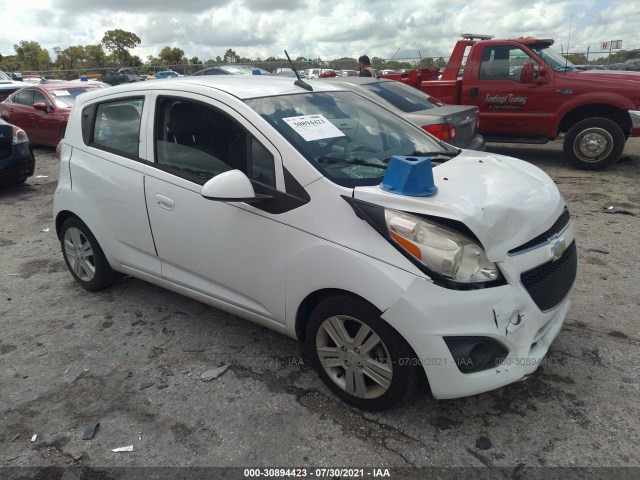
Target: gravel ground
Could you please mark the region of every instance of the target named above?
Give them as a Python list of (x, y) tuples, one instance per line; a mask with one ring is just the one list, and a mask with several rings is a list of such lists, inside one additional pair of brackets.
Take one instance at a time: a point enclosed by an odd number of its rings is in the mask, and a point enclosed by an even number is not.
[[(514, 476), (530, 467), (636, 467), (640, 467), (640, 339), (637, 313), (640, 302), (640, 139), (631, 139), (623, 159), (604, 173), (575, 171), (564, 163), (559, 142), (543, 146), (491, 145), (489, 150), (526, 159), (548, 172), (563, 193), (574, 218), (581, 268), (567, 321), (542, 367), (528, 380), (492, 392), (463, 399), (436, 401), (423, 392), (402, 408), (386, 413), (364, 413), (337, 401), (316, 377), (301, 346), (292, 340), (215, 309), (135, 279), (126, 278), (107, 291), (88, 293), (75, 283), (65, 267), (52, 220), (52, 197), (56, 187), (58, 162), (52, 149), (36, 148), (37, 170), (24, 186), (0, 190), (0, 475), (18, 471), (9, 467), (76, 466), (89, 478), (116, 478), (113, 472), (96, 473), (99, 467), (149, 466), (256, 467), (503, 467)], [(202, 374), (218, 367), (229, 367), (220, 377), (203, 382)], [(82, 440), (86, 429), (100, 423), (92, 440)], [(133, 452), (112, 452), (116, 447), (133, 446)]]

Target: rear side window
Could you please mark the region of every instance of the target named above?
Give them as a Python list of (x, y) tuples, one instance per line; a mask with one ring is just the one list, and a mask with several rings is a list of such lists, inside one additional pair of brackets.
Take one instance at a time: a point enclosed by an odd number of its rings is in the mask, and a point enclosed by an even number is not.
[(90, 135), (84, 139), (92, 146), (123, 155), (130, 158), (139, 158), (139, 146), (141, 115), (144, 99), (140, 98), (130, 98), (88, 106), (83, 112), (83, 129), (90, 128)]
[(18, 93), (18, 94), (14, 96), (14, 102), (20, 104), (25, 105), (32, 106), (34, 102), (33, 99), (33, 90), (25, 90)]
[(428, 96), (417, 89), (396, 81), (380, 82), (361, 85), (362, 87), (374, 93), (404, 112), (409, 113), (431, 109), (443, 105), (429, 102)]

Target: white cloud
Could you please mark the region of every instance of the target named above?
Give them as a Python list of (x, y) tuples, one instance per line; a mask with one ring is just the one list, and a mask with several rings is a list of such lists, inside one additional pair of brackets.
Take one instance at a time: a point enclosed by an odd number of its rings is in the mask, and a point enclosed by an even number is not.
[(13, 0), (0, 0), (0, 9), (3, 13), (3, 27), (0, 31), (0, 52), (4, 55), (14, 54), (13, 45), (22, 40), (37, 41), (53, 55), (53, 48), (99, 43), (106, 30), (119, 28), (136, 33), (143, 43), (132, 52), (144, 59), (149, 55), (157, 55), (164, 46), (180, 47), (187, 57), (197, 56), (202, 59), (216, 58), (232, 47), (241, 56), (255, 58), (282, 57), (284, 48), (293, 56), (317, 57), (328, 59), (346, 56), (355, 57), (365, 53), (372, 57), (417, 58), (421, 55), (447, 57), (460, 34), (469, 32), (491, 34), (499, 38), (511, 38), (529, 35), (555, 39), (558, 47), (567, 45), (571, 20), (571, 51), (595, 49), (604, 41), (622, 39), (625, 49), (640, 48), (637, 26), (640, 21), (640, 2), (616, 0), (540, 0), (526, 4), (518, 0), (421, 0), (395, 0), (210, 0), (111, 0), (97, 3), (84, 0), (29, 0), (27, 9)]

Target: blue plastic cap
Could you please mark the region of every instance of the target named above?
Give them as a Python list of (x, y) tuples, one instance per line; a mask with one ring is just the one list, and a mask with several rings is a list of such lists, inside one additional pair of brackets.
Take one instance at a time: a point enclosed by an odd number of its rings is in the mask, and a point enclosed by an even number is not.
[(427, 157), (391, 156), (386, 173), (380, 186), (383, 190), (400, 195), (413, 196), (431, 196), (436, 194), (438, 190), (434, 182), (431, 158)]

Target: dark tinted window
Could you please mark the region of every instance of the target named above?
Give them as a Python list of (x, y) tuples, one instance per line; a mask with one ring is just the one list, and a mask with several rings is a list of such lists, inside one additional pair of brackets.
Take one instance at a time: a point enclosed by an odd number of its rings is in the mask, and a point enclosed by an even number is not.
[(175, 98), (159, 98), (156, 110), (156, 163), (195, 177), (194, 181), (201, 183), (223, 172), (234, 169), (242, 170), (253, 181), (275, 188), (274, 159), (270, 152), (257, 141), (232, 118), (211, 106), (198, 102)]
[(38, 91), (34, 91), (33, 93), (34, 97), (33, 99), (33, 103), (43, 103), (48, 106), (50, 105), (50, 102), (48, 101), (43, 93)]
[(362, 85), (362, 87), (374, 93), (404, 112), (408, 113), (436, 108), (438, 105), (429, 101), (429, 97), (416, 88), (405, 85), (399, 82), (379, 82)]
[(15, 103), (21, 104), (24, 105), (32, 106), (34, 102), (33, 99), (33, 90), (23, 90), (13, 97)]

